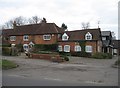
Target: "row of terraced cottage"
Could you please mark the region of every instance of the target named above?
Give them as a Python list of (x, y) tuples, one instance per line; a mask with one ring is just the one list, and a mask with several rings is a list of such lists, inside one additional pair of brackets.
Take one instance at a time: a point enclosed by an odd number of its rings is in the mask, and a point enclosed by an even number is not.
[(93, 53), (99, 52), (112, 53), (112, 54), (116, 53), (116, 54), (120, 53), (118, 47), (114, 48), (116, 42), (118, 46), (118, 40), (116, 40), (112, 41), (112, 36), (110, 31), (101, 31), (101, 29), (100, 28), (90, 29), (79, 30), (69, 31), (63, 31), (63, 29), (59, 27), (54, 23), (40, 23), (38, 24), (34, 24), (18, 26), (15, 23), (13, 29), (4, 29), (2, 30), (2, 34), (3, 44), (8, 43), (12, 44), (10, 45), (22, 44), (25, 51), (26, 50), (30, 48), (28, 47), (32, 47), (36, 44), (53, 44), (57, 43), (58, 44), (58, 48), (59, 52), (78, 52), (83, 50), (82, 45), (85, 44), (84, 47), (85, 45), (84, 51), (90, 53), (95, 54)]

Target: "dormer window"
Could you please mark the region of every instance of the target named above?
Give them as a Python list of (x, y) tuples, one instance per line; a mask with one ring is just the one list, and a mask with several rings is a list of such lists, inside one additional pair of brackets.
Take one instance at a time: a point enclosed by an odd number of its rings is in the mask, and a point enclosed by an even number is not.
[(92, 40), (92, 34), (91, 34), (88, 32), (85, 36), (85, 40)]
[(62, 36), (62, 40), (64, 41), (68, 40), (69, 37), (65, 32)]
[(24, 35), (23, 38), (24, 41), (28, 41), (29, 40), (29, 36), (28, 35)]

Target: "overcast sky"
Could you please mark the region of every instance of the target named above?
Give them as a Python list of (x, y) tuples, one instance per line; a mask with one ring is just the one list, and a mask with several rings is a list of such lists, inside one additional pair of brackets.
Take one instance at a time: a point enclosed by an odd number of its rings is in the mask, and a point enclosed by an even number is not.
[(55, 23), (59, 26), (61, 26), (62, 23), (64, 23), (68, 26), (68, 30), (80, 30), (81, 28), (81, 23), (84, 22), (90, 22), (90, 28), (97, 28), (98, 26), (98, 21), (100, 21), (99, 27), (100, 25), (101, 30), (110, 30), (115, 32), (116, 36), (118, 36), (118, 1), (120, 0), (0, 0), (0, 25), (4, 24), (6, 22), (14, 17), (23, 16), (27, 18), (31, 17), (36, 15), (42, 18), (45, 17), (48, 23), (54, 22)]

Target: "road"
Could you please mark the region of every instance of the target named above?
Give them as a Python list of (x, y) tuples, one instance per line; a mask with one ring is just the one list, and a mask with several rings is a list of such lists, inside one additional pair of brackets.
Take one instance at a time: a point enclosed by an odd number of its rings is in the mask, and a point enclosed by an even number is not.
[[(34, 79), (22, 77), (16, 76), (14, 75), (10, 76), (4, 75), (3, 78), (3, 86), (87, 86), (90, 84), (86, 83), (67, 83), (63, 81), (56, 79), (46, 79), (48, 78), (40, 79)], [(92, 85), (90, 86), (96, 86), (94, 85), (96, 84)], [(96, 85), (98, 86), (97, 83)]]
[[(55, 63), (48, 61), (36, 59), (30, 59), (26, 58), (23, 56), (14, 57), (10, 56), (12, 57), (3, 57), (3, 59), (7, 59), (12, 61), (18, 64), (19, 66), (18, 68), (7, 70), (3, 70), (3, 84), (6, 85), (12, 85), (12, 86), (20, 84), (19, 85), (25, 84), (46, 86), (55, 85), (68, 85), (73, 86), (71, 85), (87, 86), (85, 85), (92, 86), (113, 86), (117, 86), (118, 84), (118, 70), (117, 68), (113, 68), (111, 67), (113, 63), (117, 60), (117, 57), (113, 58), (114, 59), (102, 60), (88, 58), (74, 57), (70, 57), (70, 61), (69, 62), (61, 63)], [(14, 83), (11, 83), (12, 82)]]

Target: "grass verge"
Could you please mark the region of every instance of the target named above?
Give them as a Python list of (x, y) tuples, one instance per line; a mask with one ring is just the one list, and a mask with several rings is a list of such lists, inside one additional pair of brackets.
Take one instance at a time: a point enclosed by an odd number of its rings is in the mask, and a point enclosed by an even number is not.
[[(2, 66), (2, 68), (4, 70), (15, 68), (18, 67), (18, 65), (11, 61), (8, 60), (2, 60), (2, 63), (1, 63), (1, 61), (0, 61), (0, 66)], [(1, 64), (2, 64), (2, 65)]]

